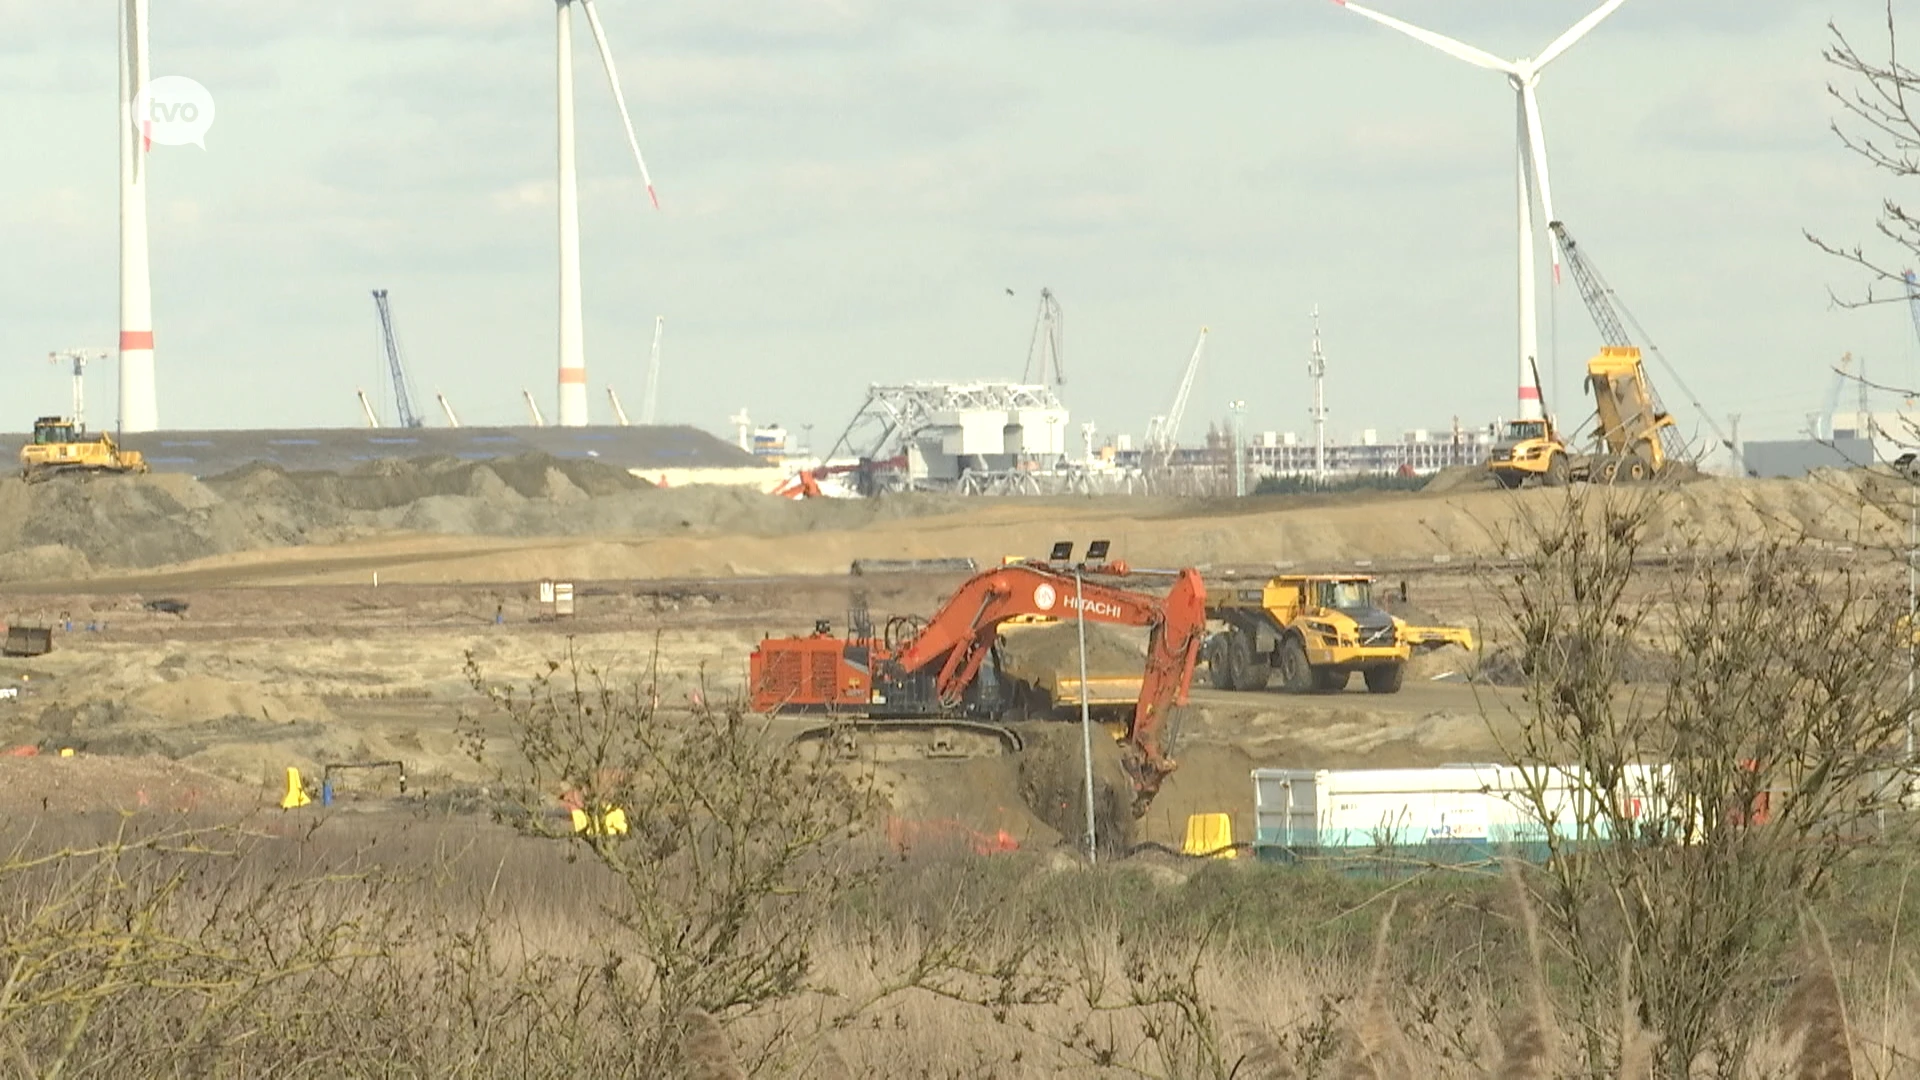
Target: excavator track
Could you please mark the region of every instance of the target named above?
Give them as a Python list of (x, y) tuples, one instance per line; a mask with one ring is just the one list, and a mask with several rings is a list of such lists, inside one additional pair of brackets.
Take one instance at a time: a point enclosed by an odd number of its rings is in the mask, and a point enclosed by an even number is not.
[(959, 760), (1015, 754), (1025, 749), (1024, 739), (1016, 730), (997, 724), (974, 720), (934, 718), (890, 719), (856, 718), (810, 728), (795, 736), (794, 743), (840, 760), (893, 761), (932, 760)]

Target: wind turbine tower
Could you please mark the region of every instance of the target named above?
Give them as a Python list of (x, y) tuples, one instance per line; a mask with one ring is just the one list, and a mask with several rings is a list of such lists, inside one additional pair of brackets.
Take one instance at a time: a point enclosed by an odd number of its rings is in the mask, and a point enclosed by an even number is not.
[(148, 0), (118, 0), (119, 36), (120, 294), (119, 379), (119, 429), (125, 432), (148, 432), (158, 428), (146, 189), (147, 133), (135, 125), (133, 102), (148, 80)]
[(580, 248), (573, 89), (571, 11), (576, 4), (582, 9), (596, 44), (634, 156), (652, 203), (657, 210), (658, 202), (638, 143), (606, 37), (591, 0), (556, 0), (559, 248), (558, 419), (559, 426), (586, 426), (589, 421), (580, 276)]
[[(1505, 74), (1516, 94), (1518, 211), (1518, 393), (1519, 419), (1542, 419), (1543, 412), (1537, 376), (1538, 334), (1535, 261), (1536, 225), (1533, 215), (1536, 193), (1547, 224), (1557, 220), (1552, 201), (1543, 128), (1535, 92), (1544, 69), (1621, 6), (1626, 0), (1608, 0), (1551, 43), (1538, 57), (1504, 60), (1469, 45), (1344, 0), (1332, 2), (1473, 65)], [(1555, 280), (1559, 280), (1560, 256), (1558, 240), (1550, 235), (1549, 240)]]

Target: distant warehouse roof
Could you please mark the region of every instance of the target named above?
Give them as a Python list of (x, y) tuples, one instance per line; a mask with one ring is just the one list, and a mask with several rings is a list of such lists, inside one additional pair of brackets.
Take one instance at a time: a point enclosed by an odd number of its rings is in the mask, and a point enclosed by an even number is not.
[[(722, 439), (690, 426), (647, 426), (641, 427), (389, 428), (169, 431), (125, 435), (123, 444), (144, 454), (153, 471), (213, 476), (259, 462), (294, 471), (341, 471), (384, 458), (450, 457), (475, 461), (540, 453), (556, 458), (591, 459), (621, 469), (750, 468), (764, 463)], [(31, 440), (27, 435), (0, 435), (14, 448)]]
[(1740, 448), (1747, 474), (1761, 478), (1801, 478), (1818, 468), (1848, 468), (1869, 466), (1877, 462), (1875, 448), (1868, 439), (1842, 436), (1830, 442), (1807, 439), (1772, 441), (1745, 441)]

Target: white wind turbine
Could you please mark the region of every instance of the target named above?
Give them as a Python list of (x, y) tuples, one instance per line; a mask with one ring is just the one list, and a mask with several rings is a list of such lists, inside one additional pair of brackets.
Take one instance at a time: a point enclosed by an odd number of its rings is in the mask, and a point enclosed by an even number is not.
[(584, 11), (626, 131), (627, 139), (654, 207), (659, 205), (638, 143), (606, 37), (591, 0), (557, 0), (558, 203), (559, 211), (559, 328), (558, 423), (562, 426), (585, 426), (589, 421), (580, 276), (578, 193), (575, 157), (571, 10), (576, 2)]
[[(1542, 70), (1614, 12), (1626, 0), (1608, 0), (1550, 44), (1538, 57), (1506, 61), (1469, 45), (1344, 0), (1332, 0), (1362, 16), (1402, 32), (1441, 51), (1479, 67), (1504, 73), (1516, 93), (1517, 119), (1519, 339), (1519, 419), (1540, 419), (1543, 414), (1537, 376), (1538, 327), (1536, 298), (1534, 196), (1536, 190), (1546, 223), (1556, 220), (1552, 201), (1543, 128), (1535, 92)], [(1560, 254), (1557, 238), (1549, 236), (1555, 280), (1559, 280)]]

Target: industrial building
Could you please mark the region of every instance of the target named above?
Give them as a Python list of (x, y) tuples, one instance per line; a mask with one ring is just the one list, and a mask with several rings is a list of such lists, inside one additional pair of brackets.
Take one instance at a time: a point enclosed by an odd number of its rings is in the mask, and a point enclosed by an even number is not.
[(1068, 412), (1047, 385), (985, 381), (961, 383), (917, 383), (870, 386), (866, 399), (824, 458), (830, 461), (848, 457), (866, 464), (863, 484), (870, 490), (995, 490), (1012, 481), (1036, 474), (1059, 474), (1065, 472)]

